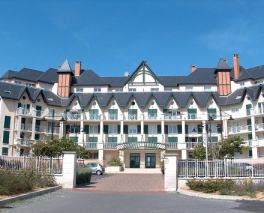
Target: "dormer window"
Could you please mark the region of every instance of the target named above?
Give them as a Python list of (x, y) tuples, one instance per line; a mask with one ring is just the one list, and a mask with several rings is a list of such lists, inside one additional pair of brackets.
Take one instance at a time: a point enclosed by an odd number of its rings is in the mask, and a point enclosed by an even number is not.
[(101, 92), (101, 88), (99, 87), (95, 87), (94, 90), (94, 92)]
[(208, 86), (204, 86), (204, 91), (211, 91), (211, 86), (207, 85)]
[(240, 99), (241, 98), (240, 94), (239, 96), (236, 96), (236, 99)]
[(76, 88), (76, 92), (79, 93), (83, 93), (83, 88)]
[(11, 91), (9, 90), (5, 90), (3, 91), (7, 94), (11, 94)]
[(48, 96), (47, 100), (52, 101), (53, 101), (53, 98), (49, 97)]
[(129, 92), (136, 92), (136, 88), (129, 88)]
[(186, 86), (185, 89), (185, 91), (193, 91), (193, 86)]
[(245, 87), (245, 82), (240, 82), (240, 87)]
[(160, 90), (157, 88), (151, 88), (151, 92), (156, 92)]

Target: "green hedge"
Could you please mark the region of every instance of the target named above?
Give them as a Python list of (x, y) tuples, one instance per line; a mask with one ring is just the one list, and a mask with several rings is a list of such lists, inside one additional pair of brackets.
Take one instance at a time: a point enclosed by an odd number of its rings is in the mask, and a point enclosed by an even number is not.
[(76, 180), (76, 184), (80, 184), (89, 183), (91, 179), (91, 175), (92, 173), (91, 169), (87, 168), (79, 168), (77, 169)]

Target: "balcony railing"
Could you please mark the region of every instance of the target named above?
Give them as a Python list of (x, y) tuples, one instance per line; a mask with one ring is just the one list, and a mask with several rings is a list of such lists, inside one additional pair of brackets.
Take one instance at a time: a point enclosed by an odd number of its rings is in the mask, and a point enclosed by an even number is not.
[(109, 120), (118, 120), (118, 115), (116, 114), (109, 114), (108, 117)]
[(128, 114), (127, 120), (137, 120), (137, 114)]
[(97, 149), (98, 145), (98, 143), (96, 142), (84, 142), (84, 148), (89, 149)]
[(252, 131), (252, 129), (251, 125), (240, 125), (242, 126), (232, 127), (228, 127), (228, 133), (237, 133), (243, 131)]
[(117, 142), (105, 142), (104, 145), (104, 149), (117, 149)]
[(176, 142), (166, 142), (166, 149), (178, 149), (178, 143)]
[(189, 149), (194, 149), (196, 146), (204, 144), (201, 142), (186, 142), (186, 148)]
[(99, 118), (98, 114), (89, 114), (89, 116), (88, 116), (90, 120), (99, 120)]
[(164, 120), (181, 120), (181, 115), (174, 115), (164, 114)]
[(148, 120), (157, 120), (157, 114), (148, 114)]
[(195, 113), (188, 113), (188, 119), (197, 119), (197, 114)]
[(16, 109), (16, 115), (21, 115), (32, 116), (32, 114), (30, 110), (29, 109), (21, 108), (22, 107)]
[[(36, 126), (35, 131), (37, 132), (46, 133), (50, 133), (51, 135), (52, 131), (52, 127), (42, 126)], [(53, 133), (55, 134), (59, 134), (59, 132), (60, 128), (58, 127), (54, 127)]]
[(32, 131), (32, 125), (30, 124), (21, 124), (21, 131)]

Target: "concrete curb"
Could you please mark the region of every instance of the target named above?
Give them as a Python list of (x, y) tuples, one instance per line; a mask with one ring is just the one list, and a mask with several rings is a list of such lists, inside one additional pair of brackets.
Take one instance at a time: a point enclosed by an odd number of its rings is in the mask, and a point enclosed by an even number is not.
[(55, 191), (62, 188), (61, 186), (55, 186), (57, 187), (53, 187), (49, 188), (34, 192), (32, 192), (25, 194), (20, 195), (8, 198), (0, 200), (0, 205), (4, 205), (5, 204), (14, 202), (20, 200), (28, 199), (33, 197), (41, 195)]
[(192, 192), (180, 189), (178, 189), (177, 192), (179, 192), (181, 194), (189, 196), (204, 198), (210, 199), (227, 200), (255, 200), (257, 199), (245, 198), (237, 196), (220, 195), (203, 194)]

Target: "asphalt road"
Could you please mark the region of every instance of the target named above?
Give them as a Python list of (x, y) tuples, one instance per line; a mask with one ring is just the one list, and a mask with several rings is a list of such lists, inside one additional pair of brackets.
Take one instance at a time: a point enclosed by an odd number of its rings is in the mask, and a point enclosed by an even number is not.
[(74, 192), (70, 190), (62, 189), (51, 193), (30, 199), (29, 200), (21, 201), (0, 207), (0, 212), (11, 213), (48, 213), (52, 212), (59, 213), (71, 213), (75, 212), (82, 213), (124, 213), (177, 213), (233, 213), (244, 213), (248, 212), (253, 213), (264, 213), (264, 201), (228, 201), (208, 199), (204, 199), (186, 196), (175, 193), (153, 194), (109, 194), (85, 192)]

